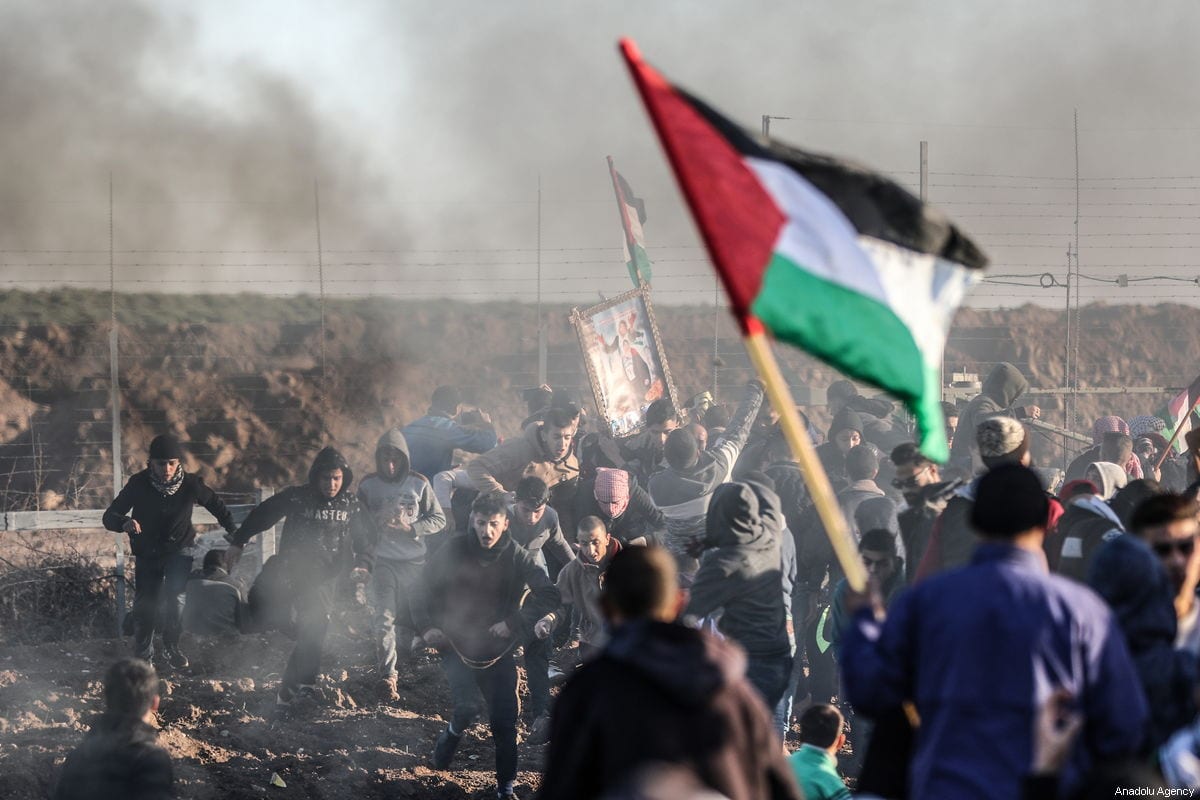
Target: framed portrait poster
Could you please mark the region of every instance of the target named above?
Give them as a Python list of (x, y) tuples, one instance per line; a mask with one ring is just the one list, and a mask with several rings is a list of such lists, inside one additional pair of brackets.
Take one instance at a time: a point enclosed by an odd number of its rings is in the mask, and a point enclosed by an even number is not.
[(660, 398), (669, 397), (677, 408), (678, 403), (656, 323), (654, 319), (649, 294), (650, 288), (647, 284), (590, 308), (572, 310), (571, 319), (578, 335), (598, 411), (614, 437), (623, 437), (638, 433), (644, 428), (646, 411), (649, 405)]

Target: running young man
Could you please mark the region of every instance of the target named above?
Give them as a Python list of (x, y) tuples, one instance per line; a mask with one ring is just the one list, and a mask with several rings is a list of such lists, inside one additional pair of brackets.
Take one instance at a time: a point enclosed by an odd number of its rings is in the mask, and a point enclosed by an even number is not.
[[(425, 573), (426, 591), (413, 601), (413, 618), (426, 643), (440, 650), (454, 705), (452, 720), (437, 740), (432, 762), (437, 770), (449, 767), (464, 732), (479, 713), (475, 698), (481, 691), (488, 706), (490, 727), (496, 748), (497, 797), (512, 797), (517, 770), (517, 742), (516, 725), (519, 714), (515, 647), (531, 640), (533, 624), (559, 605), (559, 592), (533, 557), (510, 537), (508, 513), (503, 493), (482, 494), (473, 502), (468, 533), (449, 540), (432, 558)], [(530, 595), (521, 603), (527, 589)]]
[(162, 654), (172, 668), (181, 669), (188, 667), (189, 661), (178, 648), (182, 627), (182, 596), (193, 567), (195, 531), (191, 521), (194, 506), (199, 505), (207, 509), (227, 532), (235, 530), (232, 515), (218, 496), (196, 475), (187, 473), (182, 464), (184, 454), (180, 442), (171, 435), (159, 435), (150, 443), (148, 467), (132, 476), (102, 516), (105, 529), (127, 532), (136, 566), (133, 613), (135, 653), (138, 658), (151, 661), (154, 655), (154, 636), (162, 620)]

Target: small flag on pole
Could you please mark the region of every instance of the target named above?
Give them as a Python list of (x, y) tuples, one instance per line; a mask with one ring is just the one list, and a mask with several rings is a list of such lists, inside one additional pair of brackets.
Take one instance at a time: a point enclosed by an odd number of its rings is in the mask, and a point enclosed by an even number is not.
[(947, 331), (967, 288), (979, 278), (987, 259), (978, 247), (944, 216), (887, 177), (846, 161), (799, 150), (743, 129), (700, 100), (672, 84), (642, 60), (632, 41), (622, 41), (621, 49), (744, 331), (760, 323), (776, 338), (798, 346), (850, 376), (872, 384), (904, 400), (918, 422), (923, 453), (942, 462), (949, 454), (941, 408), (940, 367)]
[(631, 279), (635, 287), (651, 282), (651, 264), (645, 246), (643, 226), (646, 220), (644, 201), (635, 195), (624, 177), (616, 170), (611, 155), (607, 160), (612, 178), (624, 234), (623, 241), (624, 255)]
[(1169, 439), (1177, 452), (1182, 452), (1185, 447), (1184, 436), (1193, 429), (1193, 414), (1200, 399), (1200, 375), (1189, 385), (1189, 387), (1170, 400), (1157, 414), (1167, 424), (1164, 433)]

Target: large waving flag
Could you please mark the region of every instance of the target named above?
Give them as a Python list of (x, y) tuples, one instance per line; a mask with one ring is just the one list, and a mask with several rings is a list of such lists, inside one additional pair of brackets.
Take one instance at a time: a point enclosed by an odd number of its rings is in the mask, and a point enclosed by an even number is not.
[(607, 160), (612, 178), (624, 234), (624, 255), (631, 279), (635, 288), (651, 281), (651, 264), (645, 245), (643, 225), (646, 221), (645, 205), (642, 199), (635, 195), (626, 180), (615, 168), (611, 155)]
[(798, 346), (851, 376), (872, 384), (904, 400), (918, 422), (924, 454), (943, 462), (949, 454), (940, 404), (940, 365), (948, 328), (968, 286), (977, 280), (987, 260), (979, 248), (946, 218), (887, 177), (847, 162), (767, 141), (738, 126), (700, 100), (670, 83), (642, 60), (633, 42), (622, 40), (621, 49), (741, 324), (748, 332), (760, 322), (777, 338)]

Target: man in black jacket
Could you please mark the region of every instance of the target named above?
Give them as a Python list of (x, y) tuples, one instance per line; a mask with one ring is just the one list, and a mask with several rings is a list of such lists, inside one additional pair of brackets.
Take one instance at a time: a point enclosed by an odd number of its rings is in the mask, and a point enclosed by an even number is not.
[(81, 744), (67, 757), (53, 795), (54, 800), (108, 800), (115, 798), (134, 800), (164, 800), (175, 797), (172, 765), (168, 753), (156, 743), (157, 732), (151, 724), (159, 705), (158, 678), (151, 664), (141, 659), (124, 659), (114, 664), (107, 672), (104, 683), (105, 711), (94, 723)]
[(310, 469), (308, 483), (288, 488), (264, 501), (252, 511), (230, 539), (231, 563), (235, 562), (245, 544), (254, 536), (286, 518), (280, 539), (278, 557), (282, 560), (297, 593), (293, 602), (297, 613), (297, 644), (290, 657), (277, 696), (277, 705), (286, 708), (300, 695), (310, 694), (318, 675), (337, 579), (354, 565), (354, 578), (366, 581), (369, 567), (368, 543), (379, 538), (372, 530), (374, 521), (351, 489), (353, 474), (343, 456), (334, 448), (326, 447), (317, 454)]
[(743, 647), (748, 654), (747, 678), (760, 692), (768, 708), (775, 709), (789, 682), (792, 662), (791, 647), (787, 631), (787, 613), (784, 605), (781, 547), (783, 520), (778, 497), (771, 488), (755, 483), (722, 484), (715, 492), (706, 517), (705, 551), (693, 583), (686, 615), (699, 619), (723, 608), (719, 630)]
[(638, 797), (651, 769), (672, 768), (694, 777), (701, 786), (732, 800), (790, 800), (801, 797), (784, 757), (767, 708), (745, 677), (745, 655), (737, 644), (673, 622), (687, 598), (679, 588), (674, 558), (658, 547), (630, 547), (615, 555), (606, 572), (600, 603), (613, 635), (598, 659), (585, 664), (564, 687), (553, 710), (549, 753), (539, 795), (540, 800), (591, 800), (599, 797)]
[(154, 638), (160, 615), (163, 622), (163, 654), (172, 668), (183, 669), (190, 663), (178, 648), (182, 627), (180, 598), (193, 567), (195, 531), (191, 520), (194, 506), (199, 505), (207, 509), (227, 532), (235, 530), (232, 515), (214, 491), (198, 476), (186, 472), (182, 466), (183, 450), (178, 440), (169, 435), (159, 435), (150, 444), (148, 468), (132, 476), (103, 515), (104, 528), (113, 531), (123, 531), (129, 535), (130, 547), (136, 563), (133, 615), (136, 657), (149, 661), (154, 655)]
[(939, 466), (923, 454), (914, 442), (905, 442), (892, 449), (891, 458), (897, 474), (891, 485), (903, 494), (906, 505), (898, 514), (901, 537), (907, 557), (905, 564), (905, 581), (914, 581), (917, 567), (927, 548), (935, 523), (956, 491), (963, 485), (961, 480), (940, 481)]
[[(488, 706), (490, 726), (496, 749), (497, 797), (511, 797), (517, 772), (516, 724), (519, 712), (515, 647), (532, 639), (532, 625), (560, 605), (560, 593), (530, 553), (514, 542), (508, 531), (509, 518), (504, 496), (498, 492), (479, 495), (472, 505), (469, 531), (448, 541), (430, 561), (425, 574), (425, 589), (413, 601), (413, 619), (427, 644), (440, 650), (454, 705), (451, 722), (437, 739), (432, 762), (437, 770), (449, 767), (464, 732), (478, 714), (476, 689), (482, 693)], [(530, 594), (522, 606), (526, 588)]]

